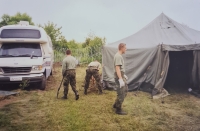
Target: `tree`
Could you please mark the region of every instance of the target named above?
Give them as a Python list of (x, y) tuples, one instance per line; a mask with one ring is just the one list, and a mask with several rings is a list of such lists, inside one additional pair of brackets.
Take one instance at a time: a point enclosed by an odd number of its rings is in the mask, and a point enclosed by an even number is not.
[(85, 41), (82, 45), (83, 48), (90, 47), (90, 48), (93, 47), (102, 47), (104, 44), (105, 46), (106, 40), (107, 39), (103, 38), (93, 35), (90, 34), (86, 39)]
[(88, 50), (87, 53), (88, 57), (89, 55), (91, 60), (90, 61), (95, 59), (99, 61), (101, 61), (102, 58), (101, 49), (102, 46), (105, 45), (106, 40), (107, 39), (103, 38), (93, 35), (89, 34), (85, 41), (82, 45), (82, 47)]
[(79, 48), (78, 43), (77, 44), (75, 40), (72, 40), (67, 43), (67, 44), (70, 50), (71, 49), (78, 49)]
[(12, 16), (8, 15), (9, 14), (4, 14), (1, 18), (0, 27), (8, 25), (11, 25), (16, 24), (21, 21), (28, 21), (30, 25), (34, 25), (34, 23), (32, 21), (32, 16), (31, 18), (28, 14), (24, 13), (23, 14), (18, 12), (16, 15)]
[(67, 41), (64, 36), (60, 36), (58, 39), (59, 48), (60, 47), (67, 49), (68, 48)]
[(5, 14), (1, 17), (2, 21), (0, 23), (0, 27), (7, 25), (8, 25), (11, 18), (9, 15)]
[(91, 39), (90, 38), (86, 38), (85, 42), (82, 44), (83, 49), (84, 48), (88, 46), (89, 46), (90, 41)]
[(53, 45), (55, 49), (58, 48), (68, 48), (67, 43), (67, 41), (64, 36), (63, 36), (61, 31), (62, 27), (57, 27), (57, 24), (54, 24), (53, 22), (49, 22), (46, 24), (43, 25), (45, 26), (39, 25), (39, 26), (43, 28), (50, 37), (52, 41)]

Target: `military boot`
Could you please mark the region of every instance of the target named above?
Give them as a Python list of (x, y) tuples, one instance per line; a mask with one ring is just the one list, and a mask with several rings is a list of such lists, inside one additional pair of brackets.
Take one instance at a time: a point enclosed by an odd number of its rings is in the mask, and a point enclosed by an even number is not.
[(113, 108), (117, 108), (115, 103), (114, 105), (113, 103)]
[(87, 95), (87, 89), (84, 89), (84, 94)]
[(127, 113), (120, 108), (116, 108), (116, 114), (121, 115), (127, 115)]
[(67, 99), (67, 95), (65, 95), (61, 98), (63, 99)]
[(78, 100), (79, 98), (79, 94), (77, 93), (79, 92), (75, 93), (75, 100)]
[(103, 94), (102, 90), (100, 90), (98, 94), (101, 95)]

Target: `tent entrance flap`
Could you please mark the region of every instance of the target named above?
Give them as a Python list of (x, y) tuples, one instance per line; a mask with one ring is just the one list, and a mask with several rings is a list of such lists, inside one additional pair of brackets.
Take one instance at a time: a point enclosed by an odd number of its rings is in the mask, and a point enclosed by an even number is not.
[(169, 54), (170, 61), (167, 78), (166, 79), (164, 87), (169, 91), (175, 90), (179, 91), (181, 90), (185, 90), (191, 87), (192, 80), (191, 73), (192, 75), (193, 57), (193, 51), (170, 51)]

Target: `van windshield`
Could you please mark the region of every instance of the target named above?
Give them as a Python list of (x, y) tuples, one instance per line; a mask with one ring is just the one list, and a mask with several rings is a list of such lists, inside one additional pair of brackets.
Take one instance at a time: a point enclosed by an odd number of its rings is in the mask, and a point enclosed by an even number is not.
[(41, 48), (39, 43), (6, 43), (5, 45), (4, 43), (0, 49), (0, 57), (32, 57), (30, 56), (35, 57), (41, 57), (42, 55)]

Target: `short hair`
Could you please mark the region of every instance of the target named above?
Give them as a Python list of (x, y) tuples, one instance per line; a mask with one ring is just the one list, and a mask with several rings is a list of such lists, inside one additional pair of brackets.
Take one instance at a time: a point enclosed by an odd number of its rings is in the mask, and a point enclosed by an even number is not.
[(66, 53), (68, 55), (72, 54), (71, 53), (71, 50), (67, 50)]
[(125, 46), (127, 45), (124, 43), (120, 43), (118, 46), (119, 51), (120, 50)]

